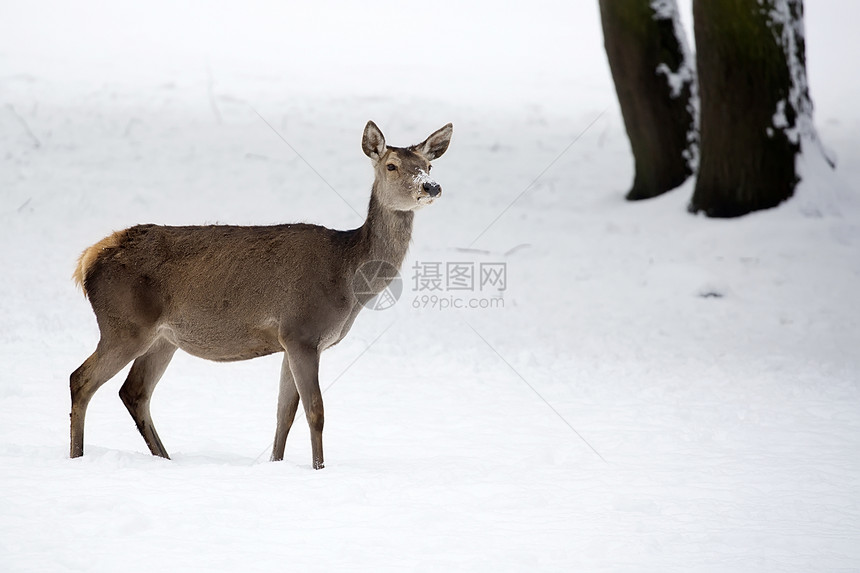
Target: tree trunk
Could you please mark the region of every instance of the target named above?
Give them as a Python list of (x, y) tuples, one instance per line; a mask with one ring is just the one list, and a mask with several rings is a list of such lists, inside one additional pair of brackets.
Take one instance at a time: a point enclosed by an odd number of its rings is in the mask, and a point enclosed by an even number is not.
[(695, 66), (687, 46), (674, 0), (599, 0), (605, 47), (623, 118), (635, 161), (635, 175), (633, 185), (626, 198), (632, 200), (655, 197), (680, 185), (695, 171), (697, 159), (696, 100)]
[(800, 150), (801, 135), (814, 133), (812, 125), (812, 108), (806, 81), (802, 0), (693, 0), (693, 6), (701, 107), (700, 128), (701, 162), (690, 209), (714, 217), (732, 217), (775, 206), (792, 196), (798, 180), (794, 159)]

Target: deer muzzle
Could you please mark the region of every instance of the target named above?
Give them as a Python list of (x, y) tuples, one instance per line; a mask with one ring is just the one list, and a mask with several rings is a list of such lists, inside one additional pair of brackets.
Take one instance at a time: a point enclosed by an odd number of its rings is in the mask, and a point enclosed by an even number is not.
[(431, 198), (434, 198), (440, 195), (442, 190), (440, 185), (438, 183), (431, 181), (427, 181), (423, 183), (423, 187), (424, 191), (428, 193)]

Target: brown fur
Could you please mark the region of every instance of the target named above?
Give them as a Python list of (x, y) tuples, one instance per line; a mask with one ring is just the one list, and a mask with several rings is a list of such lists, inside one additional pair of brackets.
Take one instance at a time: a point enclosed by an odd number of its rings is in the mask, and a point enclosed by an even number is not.
[[(415, 210), (434, 201), (442, 189), (429, 177), (430, 161), (445, 152), (452, 133), (450, 124), (432, 134), (424, 143), (408, 148), (388, 147), (376, 125), (368, 121), (362, 142), (363, 151), (373, 162), (375, 176), (366, 222), (356, 230), (340, 231), (307, 224), (264, 226), (180, 226), (138, 225), (113, 234), (85, 250), (73, 277), (89, 297), (102, 336), (95, 351), (71, 376), (71, 457), (82, 456), (84, 421), (87, 405), (94, 392), (128, 363), (134, 363), (119, 393), (152, 454), (169, 457), (155, 430), (149, 411), (151, 394), (177, 348), (206, 359), (218, 361), (242, 360), (284, 351), (272, 460), (282, 460), (286, 438), (301, 400), (311, 432), (313, 467), (323, 468), (322, 435), (324, 415), (318, 376), (320, 353), (344, 338), (363, 306), (353, 289), (354, 276), (361, 265), (381, 260), (399, 269), (409, 244)], [(370, 289), (380, 293), (392, 279), (387, 275), (374, 281)]]

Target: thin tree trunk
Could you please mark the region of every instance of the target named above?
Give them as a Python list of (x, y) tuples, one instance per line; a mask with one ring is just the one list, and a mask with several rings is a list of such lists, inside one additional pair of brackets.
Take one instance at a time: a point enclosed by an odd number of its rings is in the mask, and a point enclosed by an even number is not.
[(701, 106), (700, 129), (701, 162), (690, 210), (715, 217), (732, 217), (775, 206), (792, 196), (799, 179), (795, 169), (795, 159), (800, 150), (801, 136), (808, 133), (814, 136), (811, 103), (806, 82), (805, 49), (802, 24), (803, 8), (801, 0), (693, 0), (693, 5)]
[(626, 198), (632, 200), (655, 197), (680, 185), (695, 171), (697, 159), (696, 102), (696, 83), (694, 63), (687, 46), (674, 0), (599, 0), (605, 47), (635, 162), (635, 175), (633, 185)]

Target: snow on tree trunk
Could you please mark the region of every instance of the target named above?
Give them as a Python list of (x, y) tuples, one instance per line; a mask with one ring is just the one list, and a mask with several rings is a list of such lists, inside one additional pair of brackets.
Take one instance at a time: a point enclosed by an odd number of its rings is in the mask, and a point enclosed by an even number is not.
[(606, 52), (635, 161), (635, 175), (633, 185), (626, 197), (631, 200), (655, 197), (680, 185), (695, 171), (698, 162), (696, 118), (697, 97), (695, 64), (686, 42), (675, 0), (599, 0)]
[(693, 6), (701, 112), (700, 123), (700, 166), (690, 210), (715, 217), (732, 217), (775, 206), (791, 197), (799, 180), (795, 167), (795, 160), (804, 141), (816, 141), (812, 118), (812, 107), (806, 79), (802, 0), (693, 0)]

